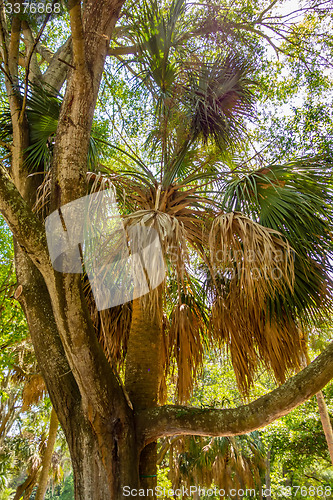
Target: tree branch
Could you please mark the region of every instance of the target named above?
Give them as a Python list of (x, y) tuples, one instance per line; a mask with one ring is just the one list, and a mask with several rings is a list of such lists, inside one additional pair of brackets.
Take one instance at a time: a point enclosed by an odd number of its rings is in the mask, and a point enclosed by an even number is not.
[(8, 68), (13, 84), (16, 85), (18, 80), (18, 61), (19, 51), (20, 37), (21, 21), (17, 16), (13, 16), (12, 27), (10, 41), (8, 51)]
[(8, 60), (9, 35), (7, 29), (7, 25), (5, 9), (5, 3), (1, 1), (0, 8), (0, 53), (3, 60), (4, 62), (5, 70), (9, 75)]
[(52, 12), (47, 14), (43, 23), (37, 35), (36, 39), (33, 43), (28, 53), (27, 58), (26, 65), (25, 84), (25, 88), (22, 106), (20, 113), (19, 121), (23, 121), (23, 117), (24, 115), (27, 102), (28, 91), (30, 64), (32, 60), (36, 46), (52, 14)]
[(137, 54), (139, 50), (139, 47), (136, 45), (132, 45), (134, 46), (113, 47), (108, 49), (108, 56), (117, 56), (133, 54)]
[(48, 64), (50, 64), (54, 56), (54, 53), (46, 46), (40, 42), (38, 42), (36, 48), (37, 51)]
[[(22, 29), (24, 37), (26, 48), (26, 54), (32, 54), (31, 59), (31, 72), (34, 77), (40, 79), (41, 73), (38, 63), (37, 58), (37, 54), (34, 48), (37, 48), (38, 42), (35, 42), (32, 32), (28, 23), (24, 20), (22, 23)], [(26, 58), (24, 66), (27, 72), (29, 72), (28, 62), (28, 58)]]
[[(70, 63), (72, 56), (72, 38), (70, 37), (57, 51), (53, 56), (49, 65), (47, 69), (43, 75), (43, 79), (45, 83), (59, 92), (66, 78), (68, 70), (68, 65), (65, 63)], [(43, 58), (45, 56), (42, 54)]]
[(0, 211), (3, 215), (11, 230), (20, 245), (25, 249), (37, 266), (43, 265), (49, 267), (51, 266), (47, 250), (47, 246), (46, 237), (43, 225), (36, 217), (25, 202), (14, 184), (10, 178), (5, 167), (0, 162)]
[(265, 426), (286, 414), (322, 389), (331, 379), (333, 375), (333, 341), (311, 364), (278, 388), (256, 400), (246, 405), (233, 409), (205, 409), (182, 406), (166, 406), (144, 410), (137, 413), (137, 424), (138, 434), (142, 447), (162, 436), (184, 435), (227, 436), (244, 434)]
[(68, 6), (70, 18), (72, 36), (73, 46), (73, 52), (74, 64), (76, 69), (81, 72), (86, 70), (85, 48), (83, 26), (82, 21), (81, 4), (81, 0), (69, 0)]
[(257, 22), (260, 23), (262, 20), (265, 14), (270, 11), (275, 4), (278, 3), (279, 0), (273, 0), (268, 6), (267, 8), (266, 8), (259, 14)]

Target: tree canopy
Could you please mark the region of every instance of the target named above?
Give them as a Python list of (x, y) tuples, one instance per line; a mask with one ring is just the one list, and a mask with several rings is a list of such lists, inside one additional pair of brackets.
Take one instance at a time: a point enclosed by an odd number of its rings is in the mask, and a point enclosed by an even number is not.
[[(0, 2), (1, 93), (0, 146), (3, 155), (0, 165), (0, 209), (14, 238), (16, 289), (14, 296), (23, 308), (40, 371), (67, 440), (72, 459), (76, 499), (121, 498), (123, 486), (153, 490), (156, 485), (157, 439), (171, 436), (198, 435), (219, 437), (221, 446), (246, 442), (232, 437), (256, 430), (281, 417), (320, 390), (333, 376), (332, 344), (307, 367), (308, 336), (316, 324), (329, 320), (332, 302), (331, 259), (332, 188), (331, 113), (329, 106), (332, 84), (331, 61), (331, 11), (328, 2), (303, 2), (292, 13), (284, 2), (211, 2), (195, 4), (181, 0), (163, 3), (152, 0), (136, 5), (113, 0), (61, 2), (20, 3)], [(138, 253), (146, 294), (138, 298), (130, 287), (131, 300), (100, 311), (93, 292), (95, 286), (83, 257), (87, 243), (81, 241), (82, 272), (60, 272), (52, 265), (45, 226), (46, 218), (55, 212), (67, 238), (70, 233), (63, 215), (70, 203), (107, 190), (115, 194), (121, 221), (121, 234), (133, 263)], [(248, 402), (235, 408), (187, 406), (208, 352), (231, 359), (239, 391)], [(114, 278), (115, 240), (101, 230), (94, 250), (109, 255), (99, 273)], [(253, 401), (250, 396), (259, 372), (264, 370), (275, 379), (274, 390)], [(150, 235), (156, 234), (162, 260), (145, 251)], [(150, 268), (157, 272), (165, 268), (165, 278), (154, 287)], [(4, 253), (4, 274), (11, 265)]]

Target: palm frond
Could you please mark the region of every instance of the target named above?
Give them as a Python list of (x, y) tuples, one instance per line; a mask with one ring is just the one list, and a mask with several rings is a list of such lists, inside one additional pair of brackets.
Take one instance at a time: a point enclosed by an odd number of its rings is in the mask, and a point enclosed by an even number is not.
[(152, 79), (159, 90), (165, 95), (169, 93), (177, 74), (178, 63), (175, 59), (170, 58), (170, 53), (172, 49), (176, 47), (178, 40), (177, 26), (181, 21), (185, 8), (185, 0), (173, 0), (167, 11), (163, 11), (161, 7), (156, 0), (151, 0), (143, 2), (134, 21), (131, 31), (132, 36), (139, 42), (141, 56), (140, 60), (143, 65), (144, 69), (140, 76), (143, 81), (148, 78)]
[[(54, 142), (56, 133), (62, 100), (62, 96), (56, 92), (54, 88), (44, 85), (43, 87), (30, 83), (27, 99), (27, 104), (26, 113), (28, 118), (30, 137), (30, 146), (25, 150), (26, 155), (25, 160), (28, 167), (31, 171), (36, 171), (47, 170), (50, 168)], [(98, 137), (94, 132), (94, 126), (90, 140), (87, 162), (90, 169), (95, 169), (98, 164), (101, 152), (99, 145)], [(12, 135), (12, 130), (11, 115), (8, 107), (0, 113), (0, 138), (6, 141), (10, 140)]]
[(255, 84), (249, 77), (252, 71), (250, 64), (236, 55), (229, 54), (224, 58), (220, 57), (211, 63), (206, 63), (196, 70), (191, 69), (189, 73), (189, 83), (186, 89), (186, 94), (191, 122), (191, 128), (193, 136), (202, 138), (205, 143), (211, 138), (215, 140), (219, 147), (223, 150), (240, 145), (245, 128), (244, 119), (254, 118), (254, 97), (252, 90)]
[(174, 446), (177, 452), (170, 468), (173, 488), (177, 489), (183, 485), (188, 487), (192, 484), (202, 485), (208, 489), (214, 485), (227, 492), (234, 488), (259, 488), (265, 471), (265, 450), (256, 432), (245, 436), (206, 438), (195, 436), (184, 437), (177, 440)]
[(26, 383), (24, 387), (22, 396), (23, 400), (22, 411), (26, 411), (32, 404), (37, 404), (44, 396), (47, 391), (45, 383), (43, 378), (40, 374), (32, 375)]
[(277, 291), (283, 292), (286, 288), (293, 288), (294, 274), (292, 254), (292, 249), (286, 240), (276, 231), (262, 226), (240, 213), (233, 213), (219, 215), (213, 222), (209, 237), (210, 255), (212, 264), (219, 273), (220, 271), (228, 284), (227, 294), (231, 304), (234, 296), (238, 302), (240, 295), (244, 297), (244, 305), (255, 301), (259, 307), (263, 305), (268, 297), (274, 297)]
[[(257, 219), (264, 226), (279, 231), (286, 239), (295, 251), (294, 258), (295, 279), (293, 292), (287, 290), (278, 300), (286, 312), (309, 322), (318, 314), (329, 313), (332, 296), (332, 281), (329, 275), (329, 260), (332, 253), (331, 227), (332, 223), (332, 213), (330, 205), (331, 189), (329, 166), (323, 157), (299, 159), (286, 165), (271, 165), (227, 183), (222, 205), (227, 209), (238, 209)], [(272, 304), (271, 308), (277, 310), (278, 304)]]

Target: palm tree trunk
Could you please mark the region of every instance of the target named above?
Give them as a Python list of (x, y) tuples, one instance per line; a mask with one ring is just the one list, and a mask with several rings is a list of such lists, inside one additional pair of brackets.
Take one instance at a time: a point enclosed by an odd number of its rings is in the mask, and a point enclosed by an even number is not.
[[(132, 320), (127, 350), (125, 381), (126, 390), (135, 410), (157, 406), (159, 389), (162, 375), (162, 361), (161, 357), (162, 341), (162, 285), (147, 296), (133, 300)], [(157, 442), (152, 442), (141, 451), (139, 468), (140, 478), (140, 488), (153, 490), (153, 496), (150, 491), (150, 498), (155, 498), (155, 488), (157, 484)]]
[(319, 413), (323, 429), (326, 439), (331, 460), (333, 466), (333, 433), (330, 418), (322, 390), (316, 394), (318, 406)]
[(56, 440), (57, 433), (58, 427), (59, 422), (54, 408), (52, 408), (50, 421), (48, 441), (42, 461), (42, 468), (41, 473), (39, 479), (39, 483), (36, 495), (34, 500), (43, 500), (47, 489), (49, 469), (50, 469), (53, 452)]

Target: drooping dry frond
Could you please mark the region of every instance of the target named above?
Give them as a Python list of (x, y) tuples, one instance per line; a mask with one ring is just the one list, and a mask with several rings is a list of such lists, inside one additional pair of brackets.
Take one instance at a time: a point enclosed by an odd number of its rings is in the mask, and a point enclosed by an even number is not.
[(26, 411), (31, 405), (36, 404), (42, 399), (47, 391), (45, 383), (43, 378), (41, 374), (32, 375), (26, 383), (24, 387), (22, 396), (23, 400), (22, 411)]
[(268, 312), (263, 309), (258, 310), (256, 302), (244, 309), (241, 299), (238, 307), (230, 308), (227, 300), (220, 296), (215, 301), (212, 308), (211, 325), (212, 335), (219, 343), (221, 347), (225, 346), (231, 356), (238, 386), (246, 396), (254, 380), (254, 376), (262, 362), (268, 370), (272, 371), (278, 383), (283, 383), (287, 375), (301, 366), (301, 360), (305, 353), (305, 345), (302, 341), (302, 332), (293, 319), (284, 314), (279, 317), (269, 317)]
[(174, 309), (171, 315), (169, 337), (170, 347), (172, 354), (176, 360), (178, 369), (177, 390), (177, 394), (179, 402), (186, 402), (189, 398), (193, 387), (193, 383), (203, 362), (203, 348), (200, 331), (203, 327), (200, 316), (196, 313), (194, 309), (187, 304), (177, 304)]
[(36, 194), (36, 200), (33, 209), (36, 213), (40, 213), (44, 216), (48, 215), (49, 203), (50, 203), (51, 187), (52, 177), (51, 170), (48, 170), (45, 174), (42, 182), (38, 188)]
[[(52, 168), (45, 173), (43, 181), (40, 185), (37, 190), (36, 197), (36, 201), (33, 207), (33, 210), (38, 213), (40, 213), (44, 216), (48, 215), (52, 183)], [(114, 187), (110, 178), (110, 177), (100, 173), (92, 172), (87, 172), (86, 178), (89, 189), (89, 194), (90, 194), (102, 191), (106, 189), (114, 189)]]
[[(184, 224), (175, 217), (163, 212), (152, 210), (141, 210), (127, 216), (124, 221), (126, 231), (135, 226), (145, 226), (153, 229), (157, 232), (163, 257), (169, 261), (176, 271), (177, 275), (181, 282), (184, 272), (184, 264), (188, 258), (186, 235)], [(140, 242), (140, 232), (137, 232), (138, 238), (136, 245), (139, 249), (146, 247), (145, 232), (142, 233), (144, 239)], [(156, 258), (160, 257), (156, 254)], [(152, 263), (152, 268), (155, 266)]]
[(110, 364), (116, 366), (119, 370), (123, 367), (126, 354), (128, 337), (130, 329), (132, 310), (131, 303), (122, 304), (106, 310), (98, 311), (92, 293), (89, 283), (85, 275), (85, 280), (84, 289), (89, 311), (96, 331), (97, 337)]
[(241, 299), (246, 307), (255, 300), (257, 307), (262, 307), (268, 297), (274, 297), (276, 292), (282, 292), (287, 288), (292, 288), (294, 277), (292, 251), (289, 245), (278, 232), (258, 224), (242, 214), (233, 212), (226, 214), (221, 214), (213, 222), (209, 237), (210, 256), (212, 264), (221, 275), (227, 288), (228, 301), (231, 305), (236, 300)]
[(245, 436), (213, 438), (204, 438), (196, 436), (181, 437), (174, 444), (171, 457), (170, 472), (173, 488), (176, 489), (183, 485), (187, 487), (191, 485), (199, 485), (208, 489), (214, 486), (225, 490), (225, 498), (229, 498), (228, 492), (234, 488), (238, 489), (257, 488), (261, 486), (261, 477), (265, 469), (265, 455), (263, 445), (255, 432)]
[(215, 274), (212, 278), (215, 283), (211, 320), (212, 337), (229, 351), (239, 387), (244, 394), (248, 394), (250, 387), (253, 383), (255, 373), (262, 362), (273, 373), (277, 381), (282, 383), (289, 372), (299, 367), (303, 351), (301, 345), (301, 333), (292, 317), (283, 312), (283, 305), (279, 314), (272, 312), (272, 304), (277, 295), (292, 291), (294, 276), (293, 261), (291, 248), (278, 232), (261, 226), (238, 212), (218, 216), (214, 222), (210, 234), (210, 246), (211, 260), (216, 270)]

